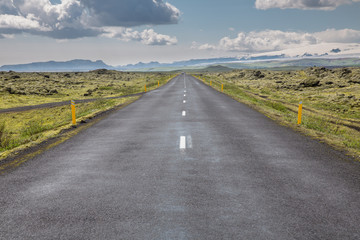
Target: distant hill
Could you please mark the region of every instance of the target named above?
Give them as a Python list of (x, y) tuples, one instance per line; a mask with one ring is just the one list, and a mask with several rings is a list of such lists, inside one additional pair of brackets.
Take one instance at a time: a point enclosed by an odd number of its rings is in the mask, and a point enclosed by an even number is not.
[(226, 66), (218, 65), (211, 65), (213, 66), (209, 66), (205, 68), (196, 70), (198, 72), (229, 72), (235, 69), (227, 67)]
[(106, 64), (100, 60), (96, 61), (84, 60), (70, 60), (72, 61), (58, 62), (53, 61), (45, 62), (38, 62), (26, 64), (12, 65), (5, 65), (0, 67), (0, 71), (11, 71), (9, 70), (20, 72), (73, 72), (88, 71), (98, 69), (113, 69), (115, 68)]
[(339, 67), (360, 67), (360, 58), (344, 58), (334, 59), (312, 58), (307, 58), (305, 59), (286, 59), (267, 61), (251, 61), (249, 62), (245, 61), (231, 62), (212, 65), (195, 66), (175, 67), (167, 67), (151, 68), (137, 69), (132, 71), (157, 72), (177, 72), (181, 71), (188, 72), (223, 72), (230, 71), (236, 69), (259, 69), (282, 70), (295, 70), (302, 69), (315, 66), (332, 68)]
[(280, 60), (266, 61), (260, 61), (248, 63), (244, 62), (232, 63), (226, 63), (221, 65), (231, 68), (240, 69), (254, 69), (258, 68), (269, 69), (278, 68), (295, 69), (311, 67), (317, 66), (322, 67), (353, 67), (360, 66), (360, 58), (337, 58), (333, 59), (315, 58), (307, 58), (303, 59), (289, 60), (284, 60), (278, 61)]
[(274, 56), (263, 56), (237, 59), (235, 58), (225, 58), (201, 59), (163, 64), (157, 62), (145, 63), (141, 63), (133, 65), (128, 65), (116, 69), (127, 71), (162, 72), (191, 71), (202, 72), (207, 71), (211, 72), (220, 71), (218, 72), (227, 71), (230, 69), (249, 69), (253, 68), (272, 69), (284, 69), (289, 70), (294, 69), (299, 69), (316, 66), (327, 67), (343, 67), (360, 66), (360, 58), (329, 58), (319, 57), (287, 58), (283, 55), (276, 55)]
[(221, 58), (199, 59), (195, 59), (170, 63), (161, 63), (157, 62), (130, 64), (130, 65), (114, 67), (106, 64), (100, 60), (96, 61), (84, 60), (75, 60), (63, 62), (57, 62), (53, 61), (47, 62), (39, 62), (26, 64), (12, 65), (7, 65), (0, 67), (0, 71), (35, 72), (75, 72), (90, 71), (100, 69), (127, 71), (156, 72), (185, 71), (191, 71), (202, 72), (206, 71), (211, 72), (225, 72), (234, 69), (284, 69), (289, 70), (294, 69), (298, 69), (315, 66), (324, 67), (345, 67), (360, 66), (360, 58), (353, 57), (351, 58), (327, 58), (317, 57), (287, 58), (283, 55), (277, 55), (273, 56), (261, 56), (244, 59), (232, 58)]
[(185, 67), (194, 66), (201, 67), (199, 66), (205, 67), (211, 65), (217, 64), (226, 63), (234, 61), (238, 61), (241, 59), (235, 58), (210, 58), (208, 59), (194, 59), (183, 61), (178, 61), (171, 63), (164, 63), (154, 62), (144, 63), (140, 62), (136, 64), (132, 64), (121, 66), (116, 67), (116, 69), (121, 70), (129, 70), (148, 69), (164, 69), (169, 68), (174, 69), (181, 69)]

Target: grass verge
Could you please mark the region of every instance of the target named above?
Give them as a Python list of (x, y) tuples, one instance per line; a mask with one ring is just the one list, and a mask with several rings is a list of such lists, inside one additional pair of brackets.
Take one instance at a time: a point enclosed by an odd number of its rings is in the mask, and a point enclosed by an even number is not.
[(28, 73), (6, 72), (0, 72), (0, 109), (4, 109), (18, 107), (65, 101), (123, 96), (143, 92), (146, 83), (147, 91), (158, 87), (158, 81), (160, 86), (166, 83), (175, 76), (174, 74), (156, 73), (133, 73), (105, 70), (94, 70), (96, 71), (69, 73)]
[[(0, 161), (12, 154), (38, 144), (46, 140), (57, 136), (64, 130), (73, 128), (71, 121), (71, 110), (70, 106), (63, 106), (61, 107), (47, 108), (15, 113), (6, 113), (0, 115)], [(83, 123), (101, 113), (120, 106), (128, 104), (138, 99), (140, 97), (127, 97), (129, 98), (114, 99), (108, 100), (100, 99), (94, 102), (80, 104), (76, 105), (77, 119), (78, 124)]]
[[(3, 100), (0, 105), (0, 107), (14, 107), (45, 103), (57, 101), (66, 101), (70, 99), (86, 98), (97, 98), (97, 101), (76, 104), (76, 112), (77, 122), (81, 123), (98, 115), (134, 101), (140, 97), (131, 97), (108, 99), (104, 99), (107, 97), (114, 97), (143, 92), (146, 84), (147, 91), (152, 90), (164, 85), (174, 77), (174, 75), (153, 73), (149, 74), (143, 73), (126, 73), (114, 71), (103, 70), (99, 70), (86, 73), (48, 73), (45, 75), (41, 73), (28, 73), (0, 72), (0, 96)], [(20, 151), (38, 145), (47, 140), (55, 137), (65, 130), (72, 128), (71, 119), (71, 111), (70, 104), (67, 106), (60, 106), (36, 109), (25, 111), (2, 113), (0, 115), (0, 161)], [(47, 91), (44, 92), (45, 86), (52, 89), (51, 94)]]
[(45, 151), (69, 139), (77, 134), (82, 131), (90, 127), (96, 123), (103, 119), (113, 112), (122, 108), (126, 106), (134, 101), (140, 97), (135, 97), (137, 98), (130, 99), (124, 103), (114, 107), (107, 110), (96, 113), (91, 116), (85, 121), (81, 121), (75, 128), (71, 125), (62, 127), (59, 133), (52, 137), (46, 139), (38, 143), (32, 143), (28, 145), (23, 145), (18, 148), (12, 150), (12, 153), (5, 158), (0, 161), (0, 174), (7, 172), (15, 168)]
[(202, 74), (202, 76), (193, 75), (200, 81), (210, 86), (211, 79), (211, 87), (221, 92), (221, 85), (224, 84), (224, 93), (238, 101), (244, 103), (279, 123), (285, 125), (311, 137), (327, 143), (338, 150), (342, 151), (360, 161), (360, 123), (357, 118), (349, 118), (357, 114), (351, 113), (352, 115), (341, 112), (337, 114), (333, 112), (326, 111), (327, 108), (317, 102), (312, 105), (307, 101), (305, 101), (303, 113), (302, 125), (297, 125), (297, 104), (301, 98), (290, 93), (278, 92), (273, 89), (269, 88), (267, 84), (261, 85), (255, 90), (246, 85), (240, 85), (235, 81), (227, 79), (223, 77), (215, 77), (211, 75)]

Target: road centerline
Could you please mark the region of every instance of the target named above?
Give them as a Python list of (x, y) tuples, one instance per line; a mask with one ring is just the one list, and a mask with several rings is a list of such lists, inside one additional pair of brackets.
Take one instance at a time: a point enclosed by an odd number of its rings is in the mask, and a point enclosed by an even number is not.
[(181, 136), (180, 139), (180, 144), (179, 148), (182, 149), (186, 149), (186, 136)]
[[(26, 237), (50, 239), (56, 236), (72, 239), (135, 239), (151, 238), (158, 239), (194, 238), (199, 239), (213, 239), (214, 235), (229, 239), (267, 239), (311, 238), (327, 239), (334, 235), (339, 239), (353, 239), (360, 234), (358, 219), (360, 215), (359, 188), (360, 168), (323, 144), (306, 137), (274, 122), (265, 116), (221, 93), (213, 90), (190, 75), (185, 75), (182, 84), (181, 75), (151, 94), (145, 95), (134, 103), (115, 112), (81, 133), (51, 149), (19, 168), (1, 175), (1, 188), (0, 201), (4, 210), (0, 215), (0, 230), (2, 238), (11, 239)], [(191, 96), (181, 98), (179, 93), (188, 95), (185, 83), (190, 90)], [(92, 231), (83, 231), (84, 227)]]

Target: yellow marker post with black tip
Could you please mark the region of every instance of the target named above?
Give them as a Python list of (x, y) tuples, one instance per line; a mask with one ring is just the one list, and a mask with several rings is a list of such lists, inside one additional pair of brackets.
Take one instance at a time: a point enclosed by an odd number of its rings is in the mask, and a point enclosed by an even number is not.
[(303, 105), (302, 100), (299, 105), (298, 116), (298, 125), (300, 125), (302, 121), (302, 111)]
[(72, 116), (72, 124), (75, 125), (76, 125), (76, 116), (75, 105), (75, 101), (73, 100), (71, 100), (71, 104)]

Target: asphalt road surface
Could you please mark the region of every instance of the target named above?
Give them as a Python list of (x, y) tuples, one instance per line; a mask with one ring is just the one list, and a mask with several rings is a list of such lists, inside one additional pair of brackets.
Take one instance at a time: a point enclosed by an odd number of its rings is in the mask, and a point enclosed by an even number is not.
[(69, 140), (36, 157), (17, 168), (0, 176), (0, 239), (287, 239), (360, 239), (360, 165), (325, 145), (277, 124), (259, 113), (212, 89), (190, 76), (182, 74), (163, 87), (145, 95), (138, 101), (113, 114)]

